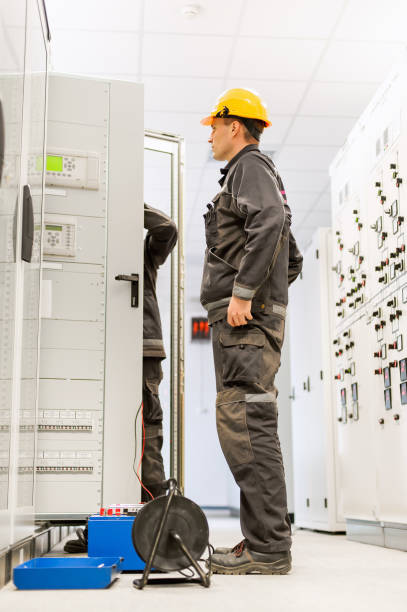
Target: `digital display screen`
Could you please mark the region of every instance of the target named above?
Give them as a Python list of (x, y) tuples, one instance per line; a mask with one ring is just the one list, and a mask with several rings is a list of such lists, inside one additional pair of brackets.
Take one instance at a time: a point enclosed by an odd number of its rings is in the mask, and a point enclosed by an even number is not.
[(404, 382), (400, 384), (400, 396), (402, 406), (407, 404), (407, 383), (405, 382)]
[(61, 231), (62, 233), (62, 226), (52, 225), (46, 225), (45, 227), (46, 231)]
[(407, 359), (405, 358), (399, 361), (400, 376), (400, 380), (402, 381), (406, 381), (407, 379)]
[(63, 157), (61, 156), (57, 156), (47, 155), (46, 169), (47, 171), (56, 172), (62, 172), (63, 168)]
[(342, 388), (340, 392), (341, 396), (341, 402), (342, 406), (345, 406), (346, 404), (346, 388)]
[(352, 389), (352, 398), (355, 403), (358, 399), (358, 385), (357, 383), (353, 383), (351, 387)]
[(390, 410), (392, 407), (391, 393), (391, 389), (385, 389), (384, 392), (384, 396), (385, 408), (386, 410)]
[(384, 379), (384, 385), (385, 389), (388, 389), (391, 385), (391, 378), (390, 369), (389, 367), (385, 367), (383, 371)]

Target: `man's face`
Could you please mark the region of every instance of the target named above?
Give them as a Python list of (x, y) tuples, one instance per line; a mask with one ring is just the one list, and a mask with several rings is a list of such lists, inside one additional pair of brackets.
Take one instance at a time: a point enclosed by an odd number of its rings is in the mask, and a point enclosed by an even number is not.
[(230, 122), (229, 125), (221, 118), (214, 118), (212, 125), (212, 129), (210, 137), (208, 141), (212, 146), (213, 158), (219, 161), (229, 160), (229, 154), (233, 148), (234, 140), (234, 136), (236, 132), (236, 122)]

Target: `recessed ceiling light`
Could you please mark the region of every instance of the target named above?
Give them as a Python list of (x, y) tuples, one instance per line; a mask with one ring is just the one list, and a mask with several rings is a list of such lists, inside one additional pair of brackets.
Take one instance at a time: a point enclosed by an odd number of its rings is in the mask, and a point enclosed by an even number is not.
[(189, 5), (185, 5), (182, 9), (182, 13), (187, 17), (192, 18), (197, 16), (201, 11), (201, 6), (200, 6), (196, 4), (187, 4)]

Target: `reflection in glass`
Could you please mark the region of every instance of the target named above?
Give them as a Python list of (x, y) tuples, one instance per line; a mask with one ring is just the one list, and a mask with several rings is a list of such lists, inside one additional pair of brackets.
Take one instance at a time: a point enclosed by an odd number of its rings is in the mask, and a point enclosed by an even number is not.
[[(167, 358), (162, 361), (163, 379), (159, 388), (159, 393), (164, 416), (163, 421), (163, 431), (164, 441), (162, 451), (166, 476), (170, 477), (170, 436), (171, 428), (170, 417), (171, 395), (171, 273), (171, 255), (158, 271), (157, 288), (157, 297), (160, 310), (163, 334), (163, 340)], [(170, 217), (173, 217), (172, 204), (172, 178), (171, 171), (172, 159), (169, 153), (145, 149), (144, 164), (144, 198), (146, 203), (162, 211)]]
[(29, 54), (31, 59), (30, 82), (31, 94), (27, 167), (27, 181), (30, 186), (33, 204), (35, 239), (31, 263), (24, 262), (23, 313), (21, 388), (21, 396), (19, 422), (19, 454), (17, 484), (17, 507), (29, 507), (33, 505), (35, 449), (35, 438), (37, 390), (39, 315), (40, 279), (40, 254), (43, 193), (43, 159), (45, 143), (45, 115), (46, 71), (47, 63), (45, 42), (38, 12), (34, 3), (28, 3), (28, 10), (32, 25)]
[[(9, 479), (11, 418), (13, 387), (14, 332), (16, 303), (15, 296), (16, 270), (15, 231), (20, 175), (21, 142), (23, 95), (25, 1), (15, 0), (12, 4), (6, 0), (0, 0), (0, 95), (1, 113), (0, 138), (0, 158), (3, 162), (2, 167), (0, 187), (0, 511), (9, 508)], [(0, 534), (0, 547), (5, 544), (7, 535)]]

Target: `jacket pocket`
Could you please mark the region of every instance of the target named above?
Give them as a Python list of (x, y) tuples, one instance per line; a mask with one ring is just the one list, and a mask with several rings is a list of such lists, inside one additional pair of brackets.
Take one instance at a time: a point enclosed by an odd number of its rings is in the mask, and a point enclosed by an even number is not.
[(262, 377), (263, 371), (263, 349), (265, 345), (265, 336), (261, 333), (248, 332), (239, 330), (238, 333), (234, 332), (222, 332), (220, 336), (220, 342), (222, 349), (222, 378), (224, 384), (239, 383), (249, 383), (257, 381)]
[(204, 215), (205, 227), (206, 244), (209, 249), (216, 246), (218, 237), (217, 218), (217, 213), (215, 207), (211, 204), (207, 204), (208, 212)]

